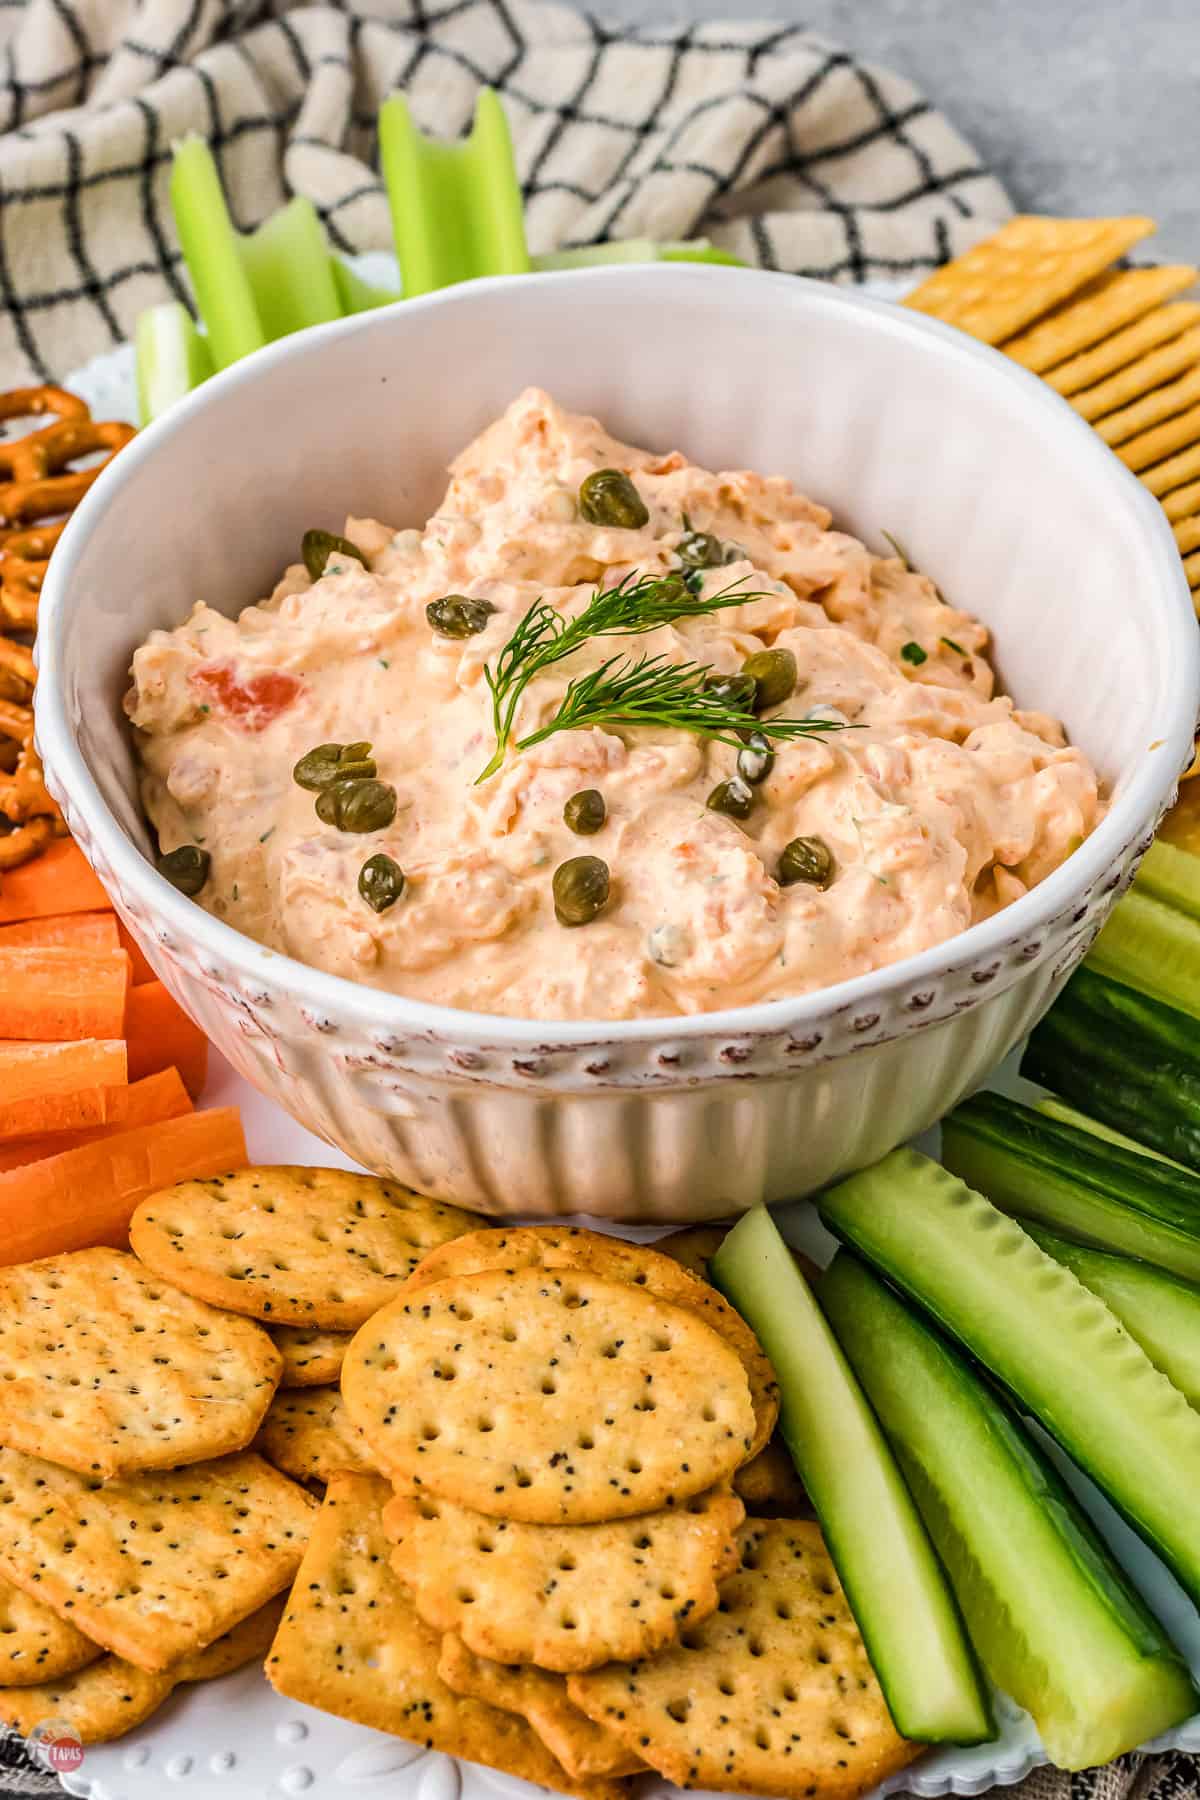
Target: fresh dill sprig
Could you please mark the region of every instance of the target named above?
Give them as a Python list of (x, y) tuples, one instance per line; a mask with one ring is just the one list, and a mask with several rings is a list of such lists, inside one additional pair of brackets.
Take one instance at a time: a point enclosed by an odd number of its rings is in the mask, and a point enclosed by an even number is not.
[(741, 579), (708, 598), (691, 592), (681, 575), (647, 576), (632, 572), (613, 587), (596, 591), (584, 611), (570, 619), (540, 599), (527, 610), (492, 666), (483, 670), (492, 698), (496, 751), (476, 782), (484, 782), (501, 766), (523, 692), (532, 680), (597, 636), (638, 635), (684, 618), (701, 616), (760, 598), (760, 592), (743, 587)]
[(516, 749), (525, 750), (559, 731), (600, 726), (655, 726), (687, 730), (740, 749), (751, 732), (782, 741), (848, 729), (842, 722), (815, 718), (762, 718), (705, 685), (713, 673), (711, 666), (692, 662), (676, 663), (660, 655), (636, 659), (617, 657), (571, 680), (556, 713), (546, 724), (518, 741)]

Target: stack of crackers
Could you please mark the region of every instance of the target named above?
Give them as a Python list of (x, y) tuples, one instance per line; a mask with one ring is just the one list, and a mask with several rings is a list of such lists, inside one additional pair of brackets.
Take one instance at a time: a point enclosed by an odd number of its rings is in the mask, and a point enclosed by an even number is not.
[(131, 1252), (92, 1249), (0, 1273), (0, 1580), (0, 1722), (25, 1733), (52, 1718), (88, 1743), (120, 1735), (148, 1717), (178, 1687), (261, 1659), (280, 1693), (377, 1729), (591, 1800), (617, 1800), (642, 1771), (713, 1789), (850, 1800), (920, 1753), (897, 1734), (820, 1535), (779, 1441), (775, 1376), (752, 1331), (704, 1278), (719, 1230), (679, 1233), (659, 1251), (569, 1227), (483, 1229), (479, 1217), (376, 1178), (316, 1169), (262, 1168), (182, 1183), (142, 1202), (130, 1226)]
[(0, 1723), (25, 1735), (49, 1719), (71, 1726), (85, 1743), (119, 1736), (155, 1711), (178, 1684), (213, 1678), (265, 1654), (309, 1534), (315, 1503), (307, 1492), (246, 1449), (275, 1391), (283, 1359), (264, 1329), (191, 1299), (152, 1274), (127, 1252), (97, 1248), (0, 1271)]
[[(782, 1458), (772, 1438), (778, 1407), (773, 1371), (748, 1326), (686, 1263), (702, 1262), (721, 1234), (683, 1234), (678, 1257), (581, 1230), (549, 1226), (478, 1231), (446, 1242), (423, 1259), (397, 1297), (368, 1320), (344, 1352), (339, 1399), (319, 1389), (273, 1408), (261, 1441), (292, 1470), (327, 1480), (325, 1502), (266, 1670), (280, 1693), (562, 1791), (606, 1798), (647, 1769), (688, 1785), (764, 1794), (857, 1795), (919, 1752), (897, 1735), (815, 1523), (803, 1516), (748, 1519), (734, 1481), (755, 1464), (763, 1497)], [(789, 1465), (781, 1492), (804, 1504)]]
[(1061, 219), (1019, 216), (961, 257), (938, 270), (904, 300), (906, 305), (941, 319), (1004, 351), (1064, 396), (1162, 503), (1172, 525), (1194, 597), (1200, 596), (1200, 301), (1178, 298), (1197, 283), (1198, 270), (1190, 265), (1116, 267), (1129, 250), (1157, 228), (1151, 218)]
[[(481, 1221), (386, 1182), (324, 1170), (269, 1168), (189, 1184), (144, 1203), (135, 1229), (148, 1260), (116, 1249), (91, 1249), (0, 1270), (0, 1723), (25, 1735), (49, 1719), (73, 1728), (85, 1745), (121, 1736), (153, 1713), (179, 1684), (215, 1678), (267, 1655), (318, 1510), (316, 1498), (254, 1448), (281, 1385), (328, 1367), (335, 1379), (346, 1334), (396, 1292), (427, 1250)], [(204, 1222), (181, 1257), (168, 1207), (201, 1204)], [(313, 1286), (347, 1332), (310, 1331)], [(316, 1274), (305, 1268), (308, 1249), (317, 1250)]]

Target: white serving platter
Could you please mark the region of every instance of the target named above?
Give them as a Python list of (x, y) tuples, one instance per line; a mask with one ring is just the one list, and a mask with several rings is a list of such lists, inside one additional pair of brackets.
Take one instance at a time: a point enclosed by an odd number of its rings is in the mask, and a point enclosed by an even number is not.
[[(116, 1743), (86, 1749), (79, 1769), (59, 1775), (63, 1789), (80, 1800), (189, 1800), (263, 1800), (280, 1796), (307, 1796), (309, 1800), (361, 1800), (535, 1800), (542, 1790), (508, 1776), (333, 1717), (276, 1695), (258, 1668), (248, 1668), (220, 1681), (181, 1689), (142, 1727)], [(901, 1791), (929, 1800), (944, 1794), (977, 1795), (994, 1786), (1013, 1784), (1046, 1759), (1030, 1718), (1002, 1694), (996, 1698), (1000, 1737), (985, 1746), (932, 1748), (913, 1766), (881, 1785), (868, 1800)], [(1055, 1451), (1055, 1459), (1114, 1553), (1166, 1627), (1200, 1681), (1200, 1614), (1158, 1558), (1130, 1531), (1089, 1481)], [(252, 1160), (354, 1168), (354, 1164), (269, 1102), (215, 1055), (203, 1104), (240, 1106)], [(97, 417), (136, 420), (133, 351), (128, 344), (104, 355), (67, 378), (65, 385), (85, 397)], [(833, 1244), (805, 1202), (776, 1214), (784, 1233), (824, 1263)], [(1200, 1752), (1200, 1714), (1143, 1748)], [(640, 1800), (682, 1800), (681, 1790), (654, 1776), (637, 1783)], [(367, 280), (395, 280), (394, 261), (377, 256), (355, 260)], [(1028, 1091), (1015, 1075), (1015, 1054), (989, 1084), (1010, 1092)], [(899, 298), (901, 289), (876, 287), (883, 298)], [(658, 1232), (632, 1229), (626, 1235), (648, 1239)], [(920, 1145), (936, 1154), (936, 1137)]]
[[(68, 1793), (83, 1800), (163, 1800), (178, 1791), (181, 1800), (266, 1800), (270, 1797), (307, 1796), (309, 1800), (456, 1800), (533, 1800), (542, 1790), (498, 1773), (341, 1720), (276, 1695), (258, 1668), (248, 1668), (220, 1681), (181, 1689), (144, 1726), (114, 1744), (86, 1749), (80, 1768), (59, 1778)], [(913, 1766), (880, 1786), (870, 1800), (900, 1790), (930, 1800), (943, 1794), (976, 1795), (995, 1785), (1010, 1785), (1046, 1759), (1029, 1716), (998, 1695), (999, 1738), (977, 1748), (934, 1748)], [(1200, 1677), (1200, 1615), (1162, 1564), (1127, 1528), (1090, 1482), (1061, 1457), (1055, 1459), (1126, 1570)], [(356, 1166), (254, 1090), (215, 1055), (204, 1105), (240, 1105), (250, 1154), (254, 1161)], [(806, 1202), (776, 1214), (788, 1238), (825, 1262), (833, 1243)], [(1145, 1748), (1200, 1751), (1199, 1715)], [(680, 1791), (661, 1779), (646, 1777), (638, 1784), (639, 1800), (683, 1800)], [(1009, 1091), (1022, 1091), (1011, 1058), (992, 1084)], [(627, 1235), (649, 1238), (659, 1233), (647, 1228)]]

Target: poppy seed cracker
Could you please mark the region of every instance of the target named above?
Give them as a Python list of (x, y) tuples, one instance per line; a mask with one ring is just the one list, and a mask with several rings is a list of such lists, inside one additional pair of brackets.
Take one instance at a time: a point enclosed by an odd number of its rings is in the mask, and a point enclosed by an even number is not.
[(379, 1520), (389, 1495), (388, 1485), (377, 1476), (344, 1474), (333, 1476), (265, 1670), (278, 1693), (349, 1720), (586, 1800), (623, 1800), (628, 1790), (617, 1781), (574, 1782), (523, 1719), (478, 1700), (455, 1695), (437, 1674), (442, 1638), (419, 1618), (389, 1566), (389, 1547)]
[(159, 1672), (222, 1635), (288, 1585), (296, 1572), (317, 1506), (310, 1495), (249, 1451), (175, 1471), (138, 1473), (105, 1483), (9, 1449), (0, 1450), (0, 1574), (43, 1602), (106, 1649), (150, 1673)]
[(180, 1183), (147, 1198), (134, 1212), (129, 1234), (134, 1253), (149, 1267), (186, 1292), (228, 1310), (266, 1321), (334, 1331), (352, 1331), (394, 1295), (420, 1261), (436, 1245), (480, 1226), (478, 1216), (428, 1198), (396, 1182), (335, 1169), (267, 1165)]
[(722, 1584), (720, 1608), (710, 1618), (684, 1633), (679, 1645), (648, 1662), (619, 1662), (568, 1679), (568, 1695), (597, 1722), (603, 1724), (663, 1775), (681, 1785), (794, 1799), (819, 1794), (822, 1800), (853, 1800), (912, 1761), (923, 1749), (897, 1733), (817, 1525), (811, 1521), (757, 1520), (742, 1526), (740, 1569)]
[(678, 1506), (634, 1518), (589, 1525), (544, 1525), (498, 1520), (431, 1497), (395, 1497), (383, 1511), (384, 1532), (396, 1543), (391, 1565), (412, 1595), (419, 1614), (436, 1630), (457, 1633), (474, 1654), (504, 1664), (527, 1663), (558, 1672), (584, 1670), (614, 1659), (632, 1660), (649, 1656), (675, 1641), (681, 1629), (709, 1615), (718, 1606), (718, 1581), (737, 1564), (737, 1530), (743, 1518), (743, 1504), (726, 1488), (712, 1490)]
[[(578, 1269), (607, 1280), (636, 1286), (668, 1303), (696, 1313), (734, 1348), (745, 1369), (755, 1413), (755, 1428), (748, 1455), (753, 1456), (767, 1443), (778, 1416), (778, 1388), (773, 1369), (750, 1326), (707, 1281), (707, 1276), (654, 1248), (578, 1227), (550, 1224), (476, 1231), (430, 1252), (405, 1285), (405, 1293), (452, 1276), (503, 1268)], [(718, 1243), (725, 1232), (717, 1227)]]
[(402, 1482), (492, 1515), (541, 1523), (595, 1523), (674, 1505), (720, 1482), (744, 1460), (756, 1427), (746, 1375), (736, 1352), (694, 1312), (660, 1301), (642, 1288), (602, 1280), (584, 1271), (527, 1267), (446, 1279), (401, 1297), (375, 1315), (355, 1337), (344, 1362), (341, 1392), (378, 1465)]
[(283, 1361), (265, 1330), (185, 1295), (124, 1251), (94, 1248), (0, 1270), (0, 1443), (87, 1474), (105, 1477), (147, 1469), (173, 1468), (242, 1449), (254, 1435), (275, 1391)]
[(336, 1386), (281, 1391), (273, 1401), (254, 1446), (275, 1467), (297, 1481), (326, 1483), (338, 1470), (370, 1470), (373, 1466), (360, 1433), (350, 1420)]
[(45, 1604), (7, 1581), (0, 1580), (0, 1688), (41, 1684), (73, 1673), (99, 1658), (103, 1651), (72, 1624), (62, 1619)]
[(283, 1365), (279, 1386), (284, 1389), (320, 1386), (338, 1382), (345, 1351), (351, 1339), (352, 1333), (283, 1325), (270, 1327), (270, 1334), (282, 1356)]
[(218, 1678), (266, 1656), (282, 1614), (282, 1601), (275, 1600), (251, 1615), (207, 1648), (161, 1672), (149, 1673), (113, 1655), (104, 1656), (76, 1674), (29, 1688), (0, 1688), (0, 1723), (26, 1737), (40, 1723), (50, 1719), (73, 1728), (84, 1745), (111, 1741), (127, 1734), (156, 1712), (178, 1685)]
[(443, 1636), (437, 1674), (455, 1694), (480, 1700), (524, 1719), (570, 1776), (582, 1780), (594, 1777), (618, 1777), (644, 1772), (647, 1766), (605, 1727), (597, 1725), (569, 1700), (564, 1676), (535, 1668), (509, 1665), (476, 1656), (456, 1635)]

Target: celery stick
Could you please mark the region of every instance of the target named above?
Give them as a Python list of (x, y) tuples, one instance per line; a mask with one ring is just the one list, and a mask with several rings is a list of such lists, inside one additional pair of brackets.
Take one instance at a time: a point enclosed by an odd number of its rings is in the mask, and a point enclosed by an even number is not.
[(533, 268), (540, 272), (552, 272), (562, 270), (627, 263), (647, 263), (659, 260), (659, 246), (650, 238), (636, 238), (564, 249), (534, 257)]
[(635, 238), (560, 250), (533, 258), (533, 267), (540, 272), (617, 264), (678, 261), (744, 266), (737, 257), (714, 246), (705, 238), (657, 243), (649, 238)]
[(331, 265), (325, 231), (312, 201), (298, 195), (240, 242), (242, 262), (248, 276), (263, 330), (271, 341), (298, 330), (343, 316), (343, 309)]
[(398, 291), (384, 288), (365, 281), (342, 258), (335, 254), (330, 257), (332, 277), (337, 290), (343, 314), (348, 315), (390, 304), (402, 298)]
[(144, 427), (213, 373), (213, 364), (208, 345), (198, 331), (187, 309), (179, 302), (168, 302), (146, 310), (138, 317), (135, 333), (136, 372), (139, 419)]
[(468, 279), (497, 274), (529, 272), (531, 265), (525, 239), (521, 196), (506, 119), (495, 92), (485, 88), (479, 95), (473, 127), (464, 143), (434, 143), (417, 130), (403, 96), (393, 94), (379, 111), (379, 133), (381, 164), (390, 204), (395, 242), (405, 296), (414, 296)]
[(706, 239), (697, 239), (660, 244), (659, 249), (659, 259), (665, 261), (681, 261), (740, 267), (747, 266), (742, 260), (732, 253), (712, 244)]
[(180, 242), (215, 368), (223, 369), (268, 341), (242, 259), (240, 234), (234, 229), (227, 209), (216, 164), (207, 143), (192, 134), (175, 147), (170, 182), (170, 196)]

